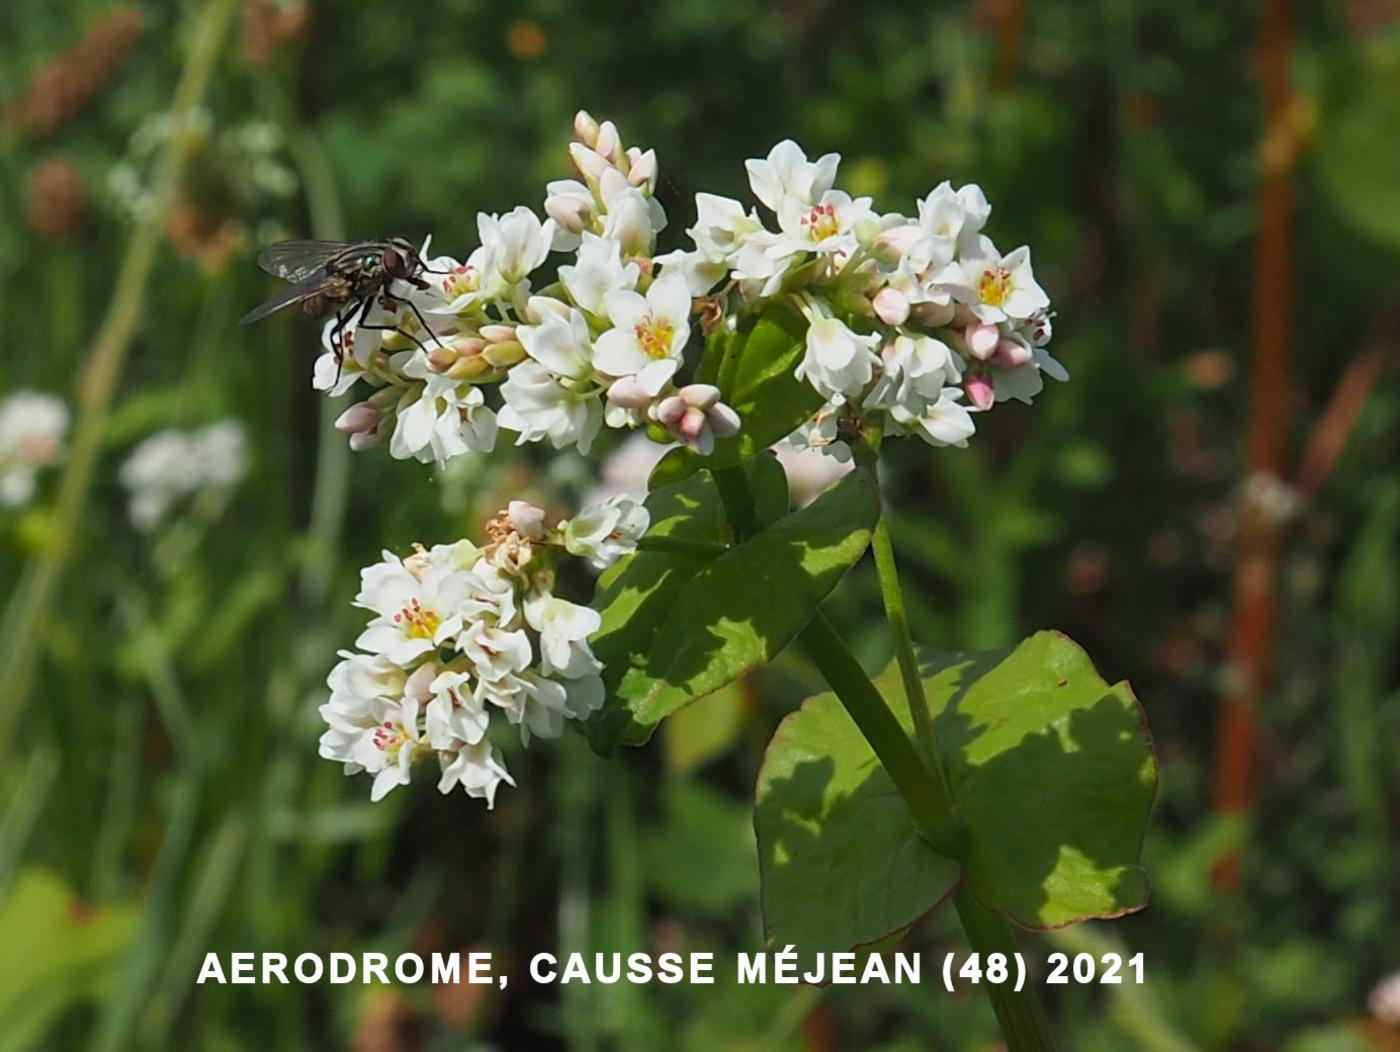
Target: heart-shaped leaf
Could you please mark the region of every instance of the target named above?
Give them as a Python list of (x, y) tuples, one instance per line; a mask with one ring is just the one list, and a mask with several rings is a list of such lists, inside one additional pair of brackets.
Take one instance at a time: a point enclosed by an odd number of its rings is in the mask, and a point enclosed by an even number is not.
[[(1125, 682), (1109, 687), (1079, 646), (1057, 632), (1041, 632), (1008, 650), (977, 653), (922, 652), (921, 667), (940, 754), (966, 835), (965, 874), (968, 885), (985, 905), (1028, 927), (1040, 928), (1121, 915), (1145, 905), (1148, 884), (1139, 859), (1157, 776), (1142, 710)], [(906, 927), (941, 903), (957, 883), (957, 868), (919, 838), (909, 812), (869, 747), (832, 693), (813, 697), (780, 724), (759, 777), (756, 812), (765, 919), (771, 941), (807, 948), (869, 944)], [(897, 667), (891, 665), (875, 682), (907, 730), (912, 723)], [(871, 902), (872, 888), (885, 897)]]

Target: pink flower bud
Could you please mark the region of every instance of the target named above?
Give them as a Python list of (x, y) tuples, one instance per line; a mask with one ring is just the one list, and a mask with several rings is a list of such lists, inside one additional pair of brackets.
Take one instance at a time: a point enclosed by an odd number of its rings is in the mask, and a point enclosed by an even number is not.
[(504, 324), (489, 324), (480, 327), (479, 334), (484, 340), (493, 343), (515, 340), (515, 326)]
[(739, 431), (741, 424), (740, 418), (735, 410), (723, 403), (719, 403), (710, 408), (706, 415), (710, 428), (717, 437), (723, 438), (732, 436)]
[(540, 508), (526, 501), (510, 501), (507, 508), (507, 519), (515, 530), (528, 539), (539, 540), (543, 537), (545, 512)]
[(707, 384), (690, 384), (676, 392), (686, 405), (703, 411), (709, 409), (718, 402), (720, 395), (720, 388)]
[(998, 343), (992, 358), (993, 362), (1000, 366), (1011, 368), (1017, 367), (1025, 364), (1031, 360), (1033, 356), (1032, 350), (1022, 342), (1012, 339), (1001, 339)]
[(987, 410), (995, 403), (995, 394), (993, 382), (990, 376), (984, 373), (970, 373), (965, 380), (965, 388), (970, 402), (977, 410)]
[(655, 417), (657, 421), (668, 428), (673, 428), (677, 426), (689, 408), (683, 399), (674, 395), (664, 399), (656, 406)]
[(622, 407), (636, 410), (643, 409), (652, 402), (653, 398), (635, 376), (628, 376), (617, 379), (608, 389), (607, 396), (609, 402)]
[(435, 349), (428, 354), (428, 366), (433, 372), (441, 374), (447, 371), (459, 359), (459, 354), (455, 349), (448, 347), (440, 347)]
[(351, 406), (338, 417), (334, 424), (335, 428), (343, 433), (354, 435), (371, 431), (378, 426), (380, 418), (378, 409), (368, 401), (363, 401)]
[(876, 294), (872, 302), (876, 314), (886, 324), (894, 326), (902, 325), (908, 318), (910, 313), (910, 304), (905, 294), (896, 289), (887, 287)]
[(576, 196), (560, 194), (547, 197), (545, 204), (545, 211), (560, 227), (574, 234), (581, 233), (589, 221), (590, 211), (585, 202)]
[(912, 312), (915, 319), (919, 324), (927, 328), (941, 328), (953, 321), (955, 310), (953, 304), (921, 303), (916, 306)]
[(697, 438), (706, 426), (706, 417), (704, 411), (694, 408), (690, 408), (685, 411), (678, 424), (678, 429), (682, 437), (692, 441)]
[(979, 323), (969, 326), (964, 333), (964, 340), (969, 354), (980, 360), (987, 360), (996, 350), (1001, 339), (1000, 331), (996, 325)]
[(374, 447), (382, 441), (383, 435), (379, 430), (364, 432), (359, 432), (351, 435), (349, 439), (349, 446), (352, 451), (359, 452)]
[(573, 127), (576, 138), (590, 149), (596, 144), (600, 130), (598, 122), (585, 110), (579, 110), (574, 119)]
[(600, 125), (598, 135), (594, 147), (595, 152), (610, 163), (615, 165), (622, 154), (620, 137), (617, 129), (613, 122), (605, 121)]

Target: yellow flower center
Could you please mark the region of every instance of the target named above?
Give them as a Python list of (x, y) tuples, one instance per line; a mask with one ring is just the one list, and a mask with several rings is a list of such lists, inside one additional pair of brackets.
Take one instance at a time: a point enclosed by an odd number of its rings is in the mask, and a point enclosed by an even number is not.
[(806, 229), (808, 238), (815, 244), (839, 233), (839, 222), (836, 216), (835, 208), (832, 204), (814, 205), (808, 214), (801, 219), (801, 223)]
[(432, 640), (441, 624), (442, 619), (436, 612), (423, 607), (419, 599), (414, 598), (410, 604), (395, 614), (393, 619), (409, 638)]
[(989, 306), (996, 307), (1002, 306), (1013, 290), (1013, 281), (1011, 272), (1005, 267), (997, 266), (984, 271), (979, 280), (978, 292), (981, 302)]
[(442, 280), (442, 286), (445, 293), (452, 297), (479, 290), (479, 276), (475, 267), (463, 264), (456, 267)]
[(675, 328), (669, 321), (648, 316), (636, 324), (634, 331), (637, 342), (646, 355), (654, 359), (663, 359), (669, 357)]
[(407, 736), (391, 721), (385, 721), (380, 727), (376, 728), (372, 739), (375, 747), (391, 757), (395, 757), (407, 740)]

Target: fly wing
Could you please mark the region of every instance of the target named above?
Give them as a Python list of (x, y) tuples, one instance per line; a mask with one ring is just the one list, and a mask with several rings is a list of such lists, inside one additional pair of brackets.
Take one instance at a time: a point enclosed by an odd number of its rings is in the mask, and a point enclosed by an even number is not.
[(300, 283), (325, 266), (328, 261), (351, 246), (343, 242), (320, 240), (291, 240), (272, 245), (262, 250), (257, 257), (257, 263), (265, 271), (288, 282)]
[(323, 269), (317, 269), (295, 285), (251, 310), (240, 319), (239, 324), (246, 325), (263, 319), (285, 308), (309, 299), (319, 294), (323, 289), (327, 276)]

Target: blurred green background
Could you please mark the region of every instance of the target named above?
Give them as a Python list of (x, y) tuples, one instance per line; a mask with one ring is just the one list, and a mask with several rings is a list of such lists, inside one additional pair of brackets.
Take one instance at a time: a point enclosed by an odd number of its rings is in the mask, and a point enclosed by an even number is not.
[[(758, 949), (761, 938), (749, 804), (760, 753), (777, 720), (820, 682), (794, 653), (759, 677), (682, 712), (650, 746), (604, 765), (576, 734), (508, 759), (519, 783), (491, 811), (421, 783), (371, 807), (366, 783), (315, 757), (323, 676), (364, 620), (350, 605), (358, 570), (382, 548), (468, 536), (509, 497), (571, 504), (597, 469), (530, 449), (440, 474), (376, 451), (351, 456), (309, 380), (316, 329), (295, 317), (243, 330), (234, 321), (270, 291), (251, 254), (280, 236), (407, 236), (465, 257), (479, 211), (542, 204), (544, 180), (566, 176), (564, 148), (576, 108), (618, 121), (625, 141), (657, 148), (674, 246), (700, 189), (746, 197), (743, 162), (785, 137), (843, 156), (841, 184), (903, 211), (941, 179), (980, 182), (995, 206), (989, 231), (1004, 246), (1028, 242), (1058, 311), (1055, 350), (1074, 380), (988, 417), (967, 451), (902, 444), (888, 464), (916, 639), (943, 646), (1002, 646), (1039, 627), (1061, 627), (1086, 646), (1107, 679), (1130, 678), (1149, 715), (1163, 774), (1146, 856), (1155, 898), (1141, 915), (1022, 939), (1029, 953), (1120, 947), (1147, 955), (1145, 987), (1055, 987), (1047, 996), (1066, 1049), (1400, 1049), (1400, 1010), (1367, 995), (1400, 965), (1400, 484), (1393, 354), (1400, 325), (1400, 2), (1218, 4), (1207, 0), (984, 0), (944, 3), (731, 0), (447, 2), (6, 0), (0, 7), (0, 397), (25, 387), (74, 401), (85, 360), (111, 346), (110, 300), (146, 237), (154, 259), (95, 443), (91, 492), (65, 510), (57, 498), (62, 464), (41, 474), (33, 500), (0, 510), (0, 640), (7, 670), (31, 661), (32, 687), (0, 682), (0, 1049), (709, 1050), (994, 1049), (997, 1032), (981, 994), (918, 988), (531, 986), (522, 963), (542, 949)], [(518, 979), (508, 989), (194, 986), (204, 951), (493, 950)], [(150, 434), (235, 418), (247, 430), (248, 472), (239, 484), (182, 501), (149, 530), (130, 521), (119, 465)], [(859, 567), (830, 611), (872, 669), (885, 661), (873, 573)], [(194, 121), (163, 122), (188, 55), (202, 38), (214, 64)], [(963, 946), (953, 919), (937, 915), (908, 940), (929, 955)], [(173, 139), (187, 161), (162, 208), (157, 160)], [(62, 559), (65, 572), (30, 626), (37, 569)]]

